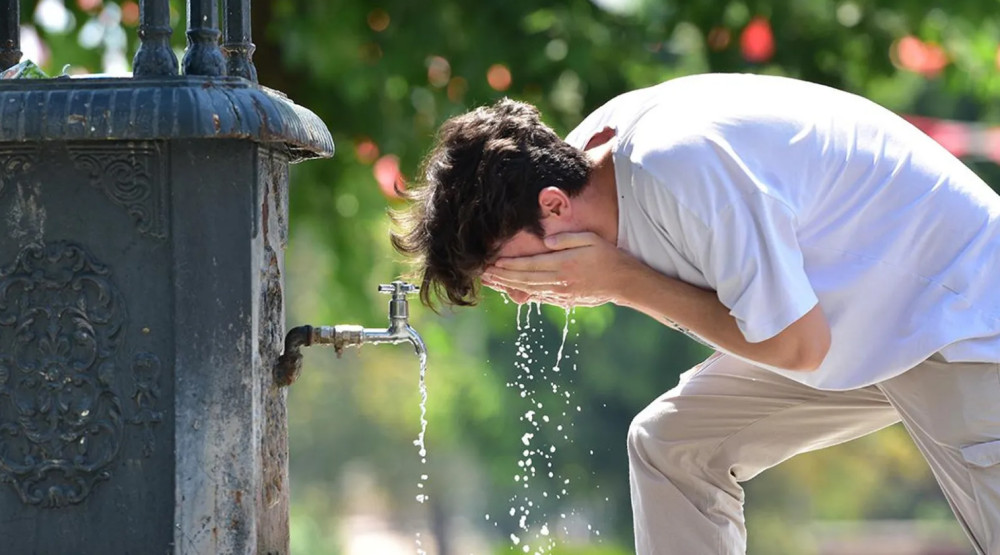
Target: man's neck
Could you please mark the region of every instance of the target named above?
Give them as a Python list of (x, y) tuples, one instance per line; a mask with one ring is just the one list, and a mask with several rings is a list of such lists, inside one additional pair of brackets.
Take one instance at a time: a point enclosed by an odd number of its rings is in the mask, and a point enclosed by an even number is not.
[(618, 234), (618, 197), (612, 148), (613, 142), (609, 141), (585, 151), (592, 164), (592, 171), (587, 184), (576, 199), (580, 212), (579, 216), (582, 221), (587, 223), (588, 230), (597, 234), (610, 243), (617, 244)]

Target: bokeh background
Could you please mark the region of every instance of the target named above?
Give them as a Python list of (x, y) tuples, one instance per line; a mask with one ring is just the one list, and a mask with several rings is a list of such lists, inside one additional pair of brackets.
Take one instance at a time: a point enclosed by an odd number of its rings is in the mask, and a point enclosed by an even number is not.
[[(536, 103), (551, 126), (565, 134), (593, 108), (619, 93), (686, 74), (714, 71), (780, 74), (822, 83), (864, 95), (908, 117), (962, 158), (992, 184), (999, 183), (1000, 132), (990, 125), (1000, 119), (1000, 11), (995, 1), (977, 0), (882, 2), (866, 0), (731, 1), (723, 0), (422, 0), (259, 0), (252, 6), (259, 80), (314, 111), (329, 125), (338, 148), (335, 158), (295, 166), (291, 186), (291, 238), (286, 263), (288, 323), (384, 325), (387, 307), (375, 288), (406, 270), (389, 246), (387, 209), (400, 206), (393, 188), (410, 186), (442, 120), (506, 95)], [(289, 391), (293, 554), (413, 554), (416, 537), (430, 554), (533, 552), (604, 555), (632, 552), (625, 435), (632, 415), (676, 382), (679, 373), (708, 355), (704, 348), (638, 314), (608, 306), (574, 311), (517, 309), (490, 292), (478, 308), (441, 312), (412, 306), (413, 322), (429, 344), (427, 462), (422, 465), (413, 443), (419, 429), (417, 361), (408, 347), (369, 346), (342, 356), (311, 349), (302, 377)], [(897, 426), (849, 444), (796, 458), (746, 484), (750, 552), (766, 554), (962, 554), (971, 552), (927, 468), (904, 431)], [(132, 0), (27, 0), (22, 2), (24, 55), (52, 74), (126, 73), (135, 47), (138, 5)], [(183, 6), (174, 2), (174, 40), (179, 56), (184, 44)], [(553, 371), (565, 329), (566, 340), (559, 372)], [(539, 470), (524, 487), (525, 465)]]

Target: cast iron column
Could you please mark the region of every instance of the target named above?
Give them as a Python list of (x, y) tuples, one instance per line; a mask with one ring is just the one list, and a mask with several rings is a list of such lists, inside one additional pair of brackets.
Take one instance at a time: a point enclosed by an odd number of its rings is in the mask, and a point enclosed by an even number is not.
[(252, 61), (252, 55), (255, 49), (251, 36), (250, 5), (250, 0), (223, 0), (225, 16), (225, 20), (223, 32), (223, 49), (227, 57), (227, 75), (235, 77), (241, 77), (257, 83), (257, 73)]
[(187, 13), (188, 28), (187, 33), (188, 46), (182, 62), (185, 75), (226, 76), (226, 62), (219, 45), (220, 33), (218, 29), (218, 7), (217, 0), (188, 0)]
[(140, 14), (140, 22), (138, 32), (140, 45), (133, 59), (133, 74), (138, 77), (173, 76), (178, 74), (178, 61), (170, 45), (170, 38), (172, 31), (169, 20), (169, 0), (140, 0), (139, 4)]
[(0, 5), (0, 70), (4, 70), (18, 63), (21, 57), (19, 34), (19, 0), (1, 0)]

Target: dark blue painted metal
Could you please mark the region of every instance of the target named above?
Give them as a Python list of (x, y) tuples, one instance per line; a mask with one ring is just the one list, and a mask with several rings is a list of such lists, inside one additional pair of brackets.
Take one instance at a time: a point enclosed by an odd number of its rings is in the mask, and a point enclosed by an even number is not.
[[(170, 43), (168, 0), (140, 0), (140, 48), (134, 59), (134, 78), (0, 79), (0, 527), (4, 553), (288, 553), (287, 427), (284, 394), (271, 372), (281, 351), (283, 332), (282, 252), (286, 241), (288, 166), (292, 162), (334, 154), (330, 132), (315, 114), (254, 81), (248, 0), (226, 0), (227, 62), (220, 49), (215, 0), (190, 0), (188, 48), (181, 76)], [(0, 0), (0, 65), (19, 61), (17, 0)]]
[(140, 12), (140, 23), (138, 31), (140, 45), (133, 59), (133, 75), (137, 77), (147, 77), (174, 76), (178, 74), (178, 61), (170, 45), (170, 37), (173, 31), (170, 25), (169, 6), (169, 0), (140, 0), (139, 6)]
[(223, 48), (227, 58), (227, 74), (232, 77), (241, 77), (257, 83), (257, 73), (252, 61), (252, 55), (256, 47), (252, 42), (251, 31), (250, 0), (223, 0), (224, 7)]
[(4, 70), (18, 63), (21, 57), (19, 34), (19, 0), (3, 0), (0, 4), (0, 70)]
[(187, 0), (187, 41), (188, 46), (182, 61), (185, 75), (222, 76), (226, 75), (226, 63), (225, 58), (219, 46), (220, 33), (218, 27), (218, 7), (217, 0)]
[(332, 155), (334, 148), (331, 136), (323, 122), (310, 111), (295, 104), (280, 92), (234, 78), (177, 77), (168, 79), (69, 79), (0, 81), (0, 142), (50, 141), (71, 138), (81, 140), (147, 140), (213, 138), (247, 139), (266, 144), (284, 145), (292, 161)]

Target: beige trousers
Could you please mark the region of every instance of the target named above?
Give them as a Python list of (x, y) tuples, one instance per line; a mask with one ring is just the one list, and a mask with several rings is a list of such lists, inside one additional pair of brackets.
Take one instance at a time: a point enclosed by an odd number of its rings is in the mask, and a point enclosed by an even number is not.
[(928, 462), (952, 509), (980, 554), (1000, 555), (1000, 364), (947, 363), (935, 356), (899, 376), (876, 385), (851, 391), (825, 391), (814, 389), (727, 355), (717, 354), (682, 375), (679, 384), (637, 415), (629, 430), (628, 447), (636, 548), (638, 555), (725, 555), (746, 553), (742, 482), (797, 454), (845, 442), (901, 421)]

